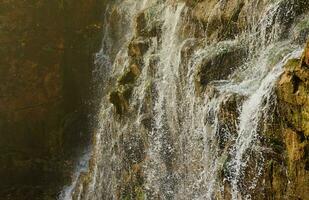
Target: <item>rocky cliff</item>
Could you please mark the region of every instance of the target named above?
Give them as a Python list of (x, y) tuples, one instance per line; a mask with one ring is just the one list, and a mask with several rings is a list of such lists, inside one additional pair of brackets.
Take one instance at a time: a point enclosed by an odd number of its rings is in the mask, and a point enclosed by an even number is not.
[(279, 80), (276, 91), (278, 98), (278, 116), (280, 123), (280, 127), (270, 139), (272, 145), (280, 148), (280, 151), (278, 151), (281, 155), (279, 160), (271, 159), (269, 164), (271, 169), (270, 174), (269, 174), (272, 181), (271, 185), (275, 189), (274, 197), (283, 198), (284, 194), (288, 194), (288, 198), (293, 199), (308, 199), (309, 183), (309, 177), (308, 172), (309, 168), (308, 123), (308, 81), (308, 48), (309, 42), (307, 42), (302, 57), (289, 61), (285, 67), (285, 71)]
[[(73, 199), (268, 199), (308, 199), (308, 177), (307, 92), (307, 50), (301, 55), (305, 43), (308, 37), (308, 2), (303, 0), (253, 1), (211, 1), (178, 1), (174, 0), (166, 1), (145, 0), (140, 4), (136, 4), (132, 1), (120, 1), (111, 6), (112, 13), (119, 17), (112, 24), (123, 24), (117, 30), (131, 30), (124, 33), (119, 31), (127, 41), (121, 41), (113, 51), (119, 53), (111, 59), (111, 65), (104, 64), (110, 70), (102, 100), (92, 157), (89, 171), (81, 176), (73, 193)], [(102, 55), (107, 48), (103, 45)], [(118, 16), (129, 16), (124, 19)]]
[[(1, 184), (1, 195), (8, 199), (35, 199), (54, 199), (62, 186), (69, 183), (69, 176), (72, 172), (74, 148), (89, 135), (85, 117), (87, 113), (98, 113), (91, 129), (94, 134), (88, 171), (78, 168), (78, 176), (65, 191), (64, 200), (141, 199), (278, 199), (307, 200), (309, 188), (308, 162), (308, 102), (309, 54), (307, 41), (309, 30), (308, 20), (309, 4), (308, 0), (165, 0), (120, 0), (111, 2), (90, 1), (46, 1), (28, 2), (6, 1), (2, 3), (5, 15), (0, 19), (5, 22), (1, 29), (1, 54), (4, 58), (1, 64), (1, 89), (5, 95), (0, 100), (0, 126), (1, 140), (0, 175), (4, 178)], [(88, 107), (84, 104), (90, 94), (101, 99)], [(102, 44), (94, 60), (92, 54)], [(93, 94), (89, 89), (90, 84), (96, 88)], [(103, 28), (103, 43), (99, 36)], [(96, 67), (92, 76), (93, 60)]]

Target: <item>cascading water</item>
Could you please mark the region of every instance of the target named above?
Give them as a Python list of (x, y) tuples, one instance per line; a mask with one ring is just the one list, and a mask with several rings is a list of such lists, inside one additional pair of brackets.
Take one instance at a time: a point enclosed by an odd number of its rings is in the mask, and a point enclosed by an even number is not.
[[(291, 39), (281, 39), (280, 5), (284, 0), (266, 3), (260, 14), (252, 13), (248, 28), (235, 39), (216, 42), (212, 41), (205, 35), (201, 38), (194, 38), (193, 28), (186, 35), (184, 28), (189, 23), (186, 17), (190, 15), (190, 10), (185, 3), (178, 3), (166, 1), (144, 1), (141, 5), (125, 0), (118, 6), (123, 15), (132, 18), (145, 11), (145, 27), (150, 29), (151, 23), (159, 24), (160, 30), (147, 38), (148, 46), (139, 62), (140, 67), (129, 102), (124, 103), (125, 111), (130, 115), (121, 117), (109, 102), (107, 91), (104, 95), (98, 117), (99, 123), (95, 136), (95, 141), (88, 174), (80, 177), (80, 184), (74, 183), (75, 188), (73, 199), (93, 200), (102, 199), (252, 199), (251, 193), (255, 191), (259, 177), (263, 174), (264, 157), (259, 151), (259, 140), (262, 130), (259, 125), (275, 102), (273, 91), (276, 81), (283, 71), (283, 67), (289, 59), (300, 57), (301, 52), (297, 45), (292, 45)], [(239, 50), (236, 65), (228, 76), (207, 81), (206, 86), (197, 81), (198, 71), (207, 60), (212, 64), (223, 58), (222, 55)], [(115, 85), (122, 91), (131, 85), (120, 86), (113, 77), (119, 77), (128, 70), (136, 59), (129, 55), (127, 48), (129, 43), (125, 42), (116, 56), (107, 76), (104, 83), (114, 83), (105, 90), (110, 92)], [(235, 110), (228, 120), (222, 118), (222, 113), (226, 112), (224, 106), (235, 101)], [(134, 36), (133, 23), (126, 29), (132, 29), (127, 35), (127, 41), (134, 39), (144, 40), (145, 36)], [(101, 64), (108, 52), (106, 47), (100, 51), (97, 62)], [(248, 6), (249, 10), (259, 10), (259, 1)], [(246, 174), (253, 174), (250, 180), (246, 180)], [(105, 59), (102, 67), (109, 67)], [(217, 66), (229, 69), (233, 66)], [(225, 2), (219, 1), (216, 8)]]

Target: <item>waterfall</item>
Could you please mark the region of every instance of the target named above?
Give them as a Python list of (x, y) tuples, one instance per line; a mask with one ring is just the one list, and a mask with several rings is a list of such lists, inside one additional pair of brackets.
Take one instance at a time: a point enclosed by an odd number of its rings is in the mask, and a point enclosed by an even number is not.
[[(280, 15), (283, 0), (266, 2), (262, 11), (259, 7), (260, 1), (251, 3), (247, 9), (253, 12), (248, 19), (248, 27), (235, 38), (229, 38), (222, 41), (213, 41), (203, 33), (203, 37), (195, 38), (194, 33), (197, 29), (191, 28), (186, 32), (184, 27), (193, 22), (189, 20), (192, 10), (183, 2), (145, 0), (140, 4), (127, 0), (117, 4), (118, 10), (126, 20), (130, 19), (124, 28), (125, 38), (111, 62), (106, 62), (112, 43), (108, 47), (104, 46), (98, 54), (96, 62), (104, 72), (104, 83), (108, 85), (102, 95), (101, 107), (98, 113), (98, 125), (95, 131), (95, 138), (88, 172), (79, 177), (81, 184), (72, 184), (75, 188), (73, 199), (91, 200), (116, 199), (252, 199), (251, 193), (256, 189), (259, 179), (263, 172), (264, 160), (263, 154), (259, 150), (261, 145), (259, 140), (263, 131), (260, 125), (276, 102), (274, 88), (277, 80), (283, 72), (283, 67), (289, 59), (301, 57), (300, 47), (294, 44), (290, 37), (282, 38)], [(207, 80), (197, 80), (205, 65), (215, 65), (224, 56), (229, 56), (235, 67), (218, 65), (230, 71), (226, 76), (219, 72), (219, 79)], [(133, 85), (130, 101), (124, 103), (126, 113), (119, 116), (110, 102), (108, 93), (115, 87), (120, 91), (124, 91)], [(143, 36), (136, 36), (136, 25), (133, 19), (145, 12), (145, 27), (149, 29), (153, 22), (160, 27), (159, 35)], [(138, 62), (127, 52), (131, 41), (145, 42), (148, 46)], [(132, 62), (140, 67), (135, 82), (121, 85), (118, 78), (132, 66)], [(227, 104), (233, 104), (235, 111), (226, 110)], [(219, 1), (214, 8), (219, 9), (226, 1)], [(253, 174), (250, 180), (246, 179), (246, 174)], [(216, 73), (216, 69), (205, 74)], [(108, 42), (105, 34), (104, 44)], [(210, 21), (205, 28), (210, 28)]]
[[(233, 147), (231, 154), (233, 155), (233, 159), (230, 161), (229, 166), (232, 173), (231, 180), (232, 178), (232, 199), (238, 199), (238, 195), (240, 192), (239, 186), (237, 185), (241, 176), (242, 170), (245, 165), (246, 167), (247, 158), (245, 158), (247, 151), (251, 149), (255, 142), (258, 138), (258, 125), (264, 112), (268, 109), (271, 104), (272, 98), (272, 93), (275, 82), (280, 75), (283, 71), (283, 67), (287, 60), (287, 59), (296, 58), (300, 57), (302, 51), (298, 49), (289, 54), (272, 69), (265, 77), (261, 78), (260, 83), (256, 90), (250, 94), (247, 100), (243, 103), (239, 119), (239, 123), (237, 133), (237, 138)], [(259, 175), (260, 171), (257, 169), (257, 176)], [(261, 65), (260, 68), (266, 67)], [(255, 188), (255, 185), (250, 186)]]

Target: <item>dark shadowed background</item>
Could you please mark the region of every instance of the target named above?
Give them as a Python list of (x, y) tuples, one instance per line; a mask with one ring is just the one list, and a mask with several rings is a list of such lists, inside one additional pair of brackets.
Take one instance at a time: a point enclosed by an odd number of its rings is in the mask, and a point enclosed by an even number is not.
[(91, 101), (91, 84), (94, 54), (100, 47), (102, 31), (102, 16), (104, 8), (104, 0), (1, 0), (0, 5), (0, 199), (12, 199), (16, 200), (27, 199), (55, 199), (64, 183), (69, 182), (74, 161), (74, 155), (85, 146), (89, 140), (91, 133), (88, 123), (89, 119), (88, 115)]

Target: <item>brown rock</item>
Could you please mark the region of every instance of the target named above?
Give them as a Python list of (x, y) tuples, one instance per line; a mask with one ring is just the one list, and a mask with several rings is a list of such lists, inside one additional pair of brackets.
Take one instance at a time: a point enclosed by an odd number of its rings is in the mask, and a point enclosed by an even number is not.
[[(272, 165), (272, 168), (268, 169), (272, 176), (272, 187), (274, 192), (282, 198), (285, 196), (291, 199), (306, 199), (307, 197), (309, 178), (308, 169), (309, 171), (309, 162), (308, 158), (309, 148), (309, 130), (309, 119), (308, 115), (309, 111), (309, 86), (308, 82), (309, 78), (308, 68), (303, 66), (307, 64), (308, 43), (303, 54), (303, 63), (299, 59), (295, 59), (288, 61), (285, 67), (285, 71), (279, 80), (276, 90), (278, 98), (279, 120), (278, 118), (281, 130), (276, 130), (276, 136), (278, 140), (282, 141), (285, 153), (281, 160), (286, 166), (279, 165)], [(277, 174), (274, 173), (283, 167), (287, 167), (287, 173), (275, 175)], [(283, 184), (284, 179), (290, 180), (288, 185)], [(282, 178), (277, 177), (280, 175)]]
[(304, 52), (304, 61), (308, 68), (309, 66), (309, 43), (308, 41)]

